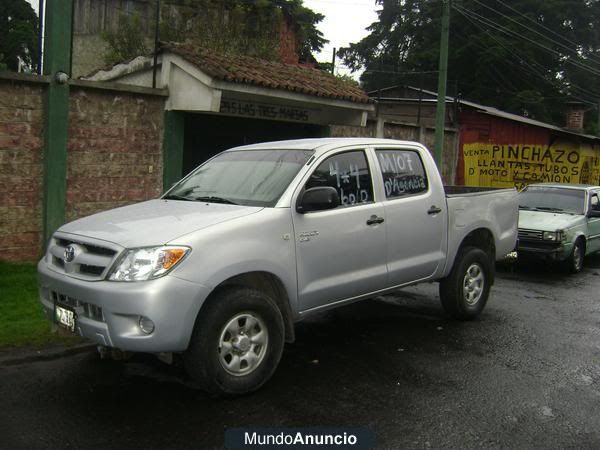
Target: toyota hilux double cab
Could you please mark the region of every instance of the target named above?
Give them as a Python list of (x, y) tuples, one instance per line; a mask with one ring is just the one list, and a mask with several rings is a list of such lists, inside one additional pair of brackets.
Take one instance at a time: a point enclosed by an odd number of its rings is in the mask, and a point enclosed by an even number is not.
[(519, 229), (518, 258), (539, 259), (560, 262), (568, 272), (577, 273), (583, 269), (585, 256), (600, 251), (600, 186), (543, 183), (528, 185), (519, 195), (520, 212), (519, 217)]
[(231, 396), (256, 390), (274, 374), (286, 342), (294, 342), (294, 323), (311, 314), (384, 294), (414, 283), (439, 280), (441, 301), (445, 310), (456, 319), (474, 319), (484, 310), (494, 279), (495, 261), (514, 249), (517, 236), (518, 196), (514, 189), (493, 190), (456, 188), (446, 190), (430, 152), (419, 143), (369, 138), (328, 138), (274, 142), (238, 147), (222, 152), (198, 167), (158, 199), (106, 211), (63, 225), (50, 240), (45, 257), (39, 262), (40, 300), (50, 320), (103, 346), (133, 352), (180, 354), (189, 375), (208, 391)]

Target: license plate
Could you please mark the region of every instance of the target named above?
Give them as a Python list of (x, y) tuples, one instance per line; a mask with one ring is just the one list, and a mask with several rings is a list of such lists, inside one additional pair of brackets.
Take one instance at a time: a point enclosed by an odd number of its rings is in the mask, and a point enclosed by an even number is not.
[(64, 328), (68, 329), (69, 331), (74, 332), (75, 330), (75, 322), (76, 316), (74, 311), (59, 305), (55, 305), (55, 317), (56, 323)]

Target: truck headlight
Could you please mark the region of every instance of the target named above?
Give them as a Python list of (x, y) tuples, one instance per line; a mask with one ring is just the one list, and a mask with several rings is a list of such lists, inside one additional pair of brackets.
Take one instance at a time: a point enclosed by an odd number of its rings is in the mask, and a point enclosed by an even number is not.
[(158, 246), (160, 247), (142, 248), (128, 250), (111, 271), (108, 279), (112, 281), (123, 281), (127, 282), (148, 280), (160, 277), (166, 274), (176, 266), (185, 256), (191, 250), (187, 247), (171, 246)]
[(544, 232), (543, 235), (543, 239), (549, 241), (558, 242), (562, 239), (561, 238), (562, 233), (560, 231), (556, 232)]

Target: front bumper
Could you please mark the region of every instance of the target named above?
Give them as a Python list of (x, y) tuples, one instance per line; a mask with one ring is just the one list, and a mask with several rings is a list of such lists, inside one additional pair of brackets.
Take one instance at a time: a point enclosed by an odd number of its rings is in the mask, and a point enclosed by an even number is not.
[[(139, 282), (85, 281), (52, 271), (42, 259), (38, 265), (39, 287), (40, 301), (48, 318), (54, 322), (54, 307), (57, 300), (74, 308), (77, 315), (75, 331), (80, 335), (102, 345), (118, 348), (126, 351), (155, 353), (184, 351), (188, 346), (198, 311), (210, 292), (208, 287), (180, 279), (171, 274), (154, 280)], [(151, 319), (155, 325), (154, 331), (148, 335), (140, 330), (138, 324), (141, 315)]]
[(561, 261), (567, 258), (571, 252), (572, 246), (571, 244), (567, 244), (541, 241), (519, 241), (517, 248), (517, 254), (520, 256), (534, 257), (547, 260)]

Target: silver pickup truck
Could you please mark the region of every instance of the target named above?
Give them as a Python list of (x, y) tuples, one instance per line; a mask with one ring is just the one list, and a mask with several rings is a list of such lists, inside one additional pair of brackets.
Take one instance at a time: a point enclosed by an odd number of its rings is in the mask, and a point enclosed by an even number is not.
[(138, 352), (181, 354), (188, 373), (206, 390), (221, 394), (240, 394), (256, 390), (275, 372), (285, 343), (294, 341), (294, 324), (309, 314), (387, 293), (406, 285), (427, 281), (440, 281), (440, 298), (445, 311), (459, 319), (474, 319), (484, 309), (494, 277), (495, 260), (516, 248), (518, 205), (516, 190), (446, 189), (428, 150), (419, 143), (367, 138), (345, 139), (328, 138), (264, 143), (230, 149), (211, 158), (170, 189), (162, 198), (99, 213), (62, 226), (49, 242), (46, 256), (39, 262), (40, 300), (50, 320), (103, 346)]

